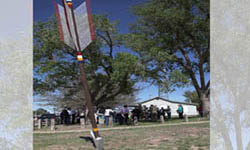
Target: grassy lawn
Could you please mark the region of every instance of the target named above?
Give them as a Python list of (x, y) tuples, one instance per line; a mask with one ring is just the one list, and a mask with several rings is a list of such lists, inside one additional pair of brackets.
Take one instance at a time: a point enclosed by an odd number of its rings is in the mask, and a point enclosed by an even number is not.
[[(107, 150), (191, 150), (209, 150), (209, 123), (203, 123), (201, 124), (195, 124), (172, 126), (151, 127), (145, 128), (127, 129), (121, 130), (117, 130), (101, 131), (100, 135), (101, 134), (104, 139), (104, 149)], [(93, 144), (89, 140), (90, 134), (87, 132), (80, 133), (67, 133), (45, 134), (34, 134), (34, 150), (94, 150)]]
[[(90, 122), (87, 126), (87, 128), (81, 128), (79, 124), (71, 125), (67, 126), (59, 125), (56, 126), (56, 131), (74, 130), (90, 129), (92, 128)], [(156, 125), (160, 125), (162, 123), (158, 120), (157, 122), (146, 121), (142, 121), (138, 122), (138, 126)], [(170, 120), (166, 120), (165, 123), (166, 124), (176, 123), (185, 122), (184, 119), (174, 118)], [(206, 118), (192, 117), (193, 118), (189, 118), (189, 122), (207, 121), (210, 121)], [(50, 131), (50, 127), (44, 127), (43, 125), (43, 128), (39, 130), (37, 128), (37, 126), (33, 128), (35, 129), (33, 130), (37, 131)], [(114, 129), (116, 127), (130, 127), (134, 125), (119, 125), (119, 123), (114, 123), (113, 125)], [(98, 128), (106, 128), (105, 125), (98, 125)]]
[[(137, 124), (140, 126), (151, 125), (159, 125), (161, 123), (159, 119), (157, 122), (149, 121), (141, 121)], [(165, 124), (175, 123), (186, 122), (184, 121), (186, 120), (177, 118), (173, 118), (169, 120), (165, 120)], [(196, 117), (192, 117), (188, 119), (190, 123), (191, 122), (204, 121), (209, 121), (208, 118), (204, 117), (205, 118)], [(113, 127), (119, 127), (124, 126), (124, 127), (128, 125), (120, 125), (117, 123), (113, 125), (115, 126)]]

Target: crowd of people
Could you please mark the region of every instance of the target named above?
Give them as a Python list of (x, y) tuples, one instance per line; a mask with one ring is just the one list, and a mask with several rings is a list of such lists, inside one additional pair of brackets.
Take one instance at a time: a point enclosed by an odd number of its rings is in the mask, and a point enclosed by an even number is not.
[(85, 116), (84, 115), (84, 114), (77, 110), (71, 109), (72, 108), (63, 107), (65, 108), (61, 111), (60, 116), (60, 123), (66, 125), (74, 124), (76, 123), (80, 123), (80, 118)]
[[(160, 116), (163, 116), (165, 121), (167, 118), (167, 120), (171, 119), (171, 115), (172, 111), (169, 105), (165, 110), (163, 107), (159, 108), (155, 105), (151, 105), (150, 107), (142, 106), (143, 105), (135, 106), (133, 110), (130, 111), (127, 105), (125, 105), (117, 111), (113, 110), (109, 107), (105, 108), (101, 108), (97, 110), (95, 110), (95, 115), (97, 123), (98, 125), (99, 123), (99, 116), (104, 116), (104, 124), (109, 127), (109, 122), (111, 121), (117, 123), (121, 125), (125, 124), (128, 125), (130, 120), (131, 121), (135, 121), (133, 120), (142, 121), (156, 121), (160, 119)], [(61, 112), (60, 115), (60, 123), (66, 125), (74, 124), (76, 123), (80, 123), (80, 118), (87, 118), (88, 114), (85, 110), (85, 113), (69, 108), (65, 107)], [(183, 118), (183, 116), (184, 110), (182, 105), (179, 105), (177, 110), (176, 110), (179, 115), (179, 118)]]
[[(166, 119), (171, 119), (171, 109), (169, 105), (165, 110), (163, 107), (159, 108), (155, 105), (151, 105), (148, 109), (148, 107), (139, 105), (140, 106), (135, 106), (135, 108), (131, 111), (130, 112), (127, 105), (125, 105), (119, 110), (121, 111), (114, 111), (110, 108), (105, 109), (103, 113), (104, 113), (105, 119), (105, 125), (108, 126), (109, 124), (109, 119), (112, 118), (114, 122), (118, 123), (121, 125), (125, 124), (129, 125), (129, 120), (135, 121), (133, 120), (142, 121), (155, 121), (159, 120), (161, 115), (164, 117), (164, 121)], [(179, 105), (177, 110), (176, 110), (179, 115), (179, 118), (183, 118), (183, 116), (184, 110), (182, 105)]]

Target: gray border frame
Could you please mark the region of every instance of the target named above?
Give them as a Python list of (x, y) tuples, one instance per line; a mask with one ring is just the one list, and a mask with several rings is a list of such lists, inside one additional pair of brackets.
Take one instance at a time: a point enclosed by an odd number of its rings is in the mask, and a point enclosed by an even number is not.
[(211, 105), (210, 142), (211, 146), (210, 149), (217, 150), (250, 150), (250, 110), (249, 108), (250, 90), (249, 86), (250, 80), (250, 15), (249, 11), (250, 1), (244, 0), (212, 0), (211, 3), (211, 67)]
[(33, 127), (32, 110), (33, 80), (32, 73), (33, 66), (32, 49), (33, 43), (32, 39), (33, 33), (33, 0), (22, 0), (20, 1), (5, 1), (1, 3), (0, 8), (0, 21), (1, 19), (0, 28), (0, 98), (0, 150), (32, 150), (33, 146)]

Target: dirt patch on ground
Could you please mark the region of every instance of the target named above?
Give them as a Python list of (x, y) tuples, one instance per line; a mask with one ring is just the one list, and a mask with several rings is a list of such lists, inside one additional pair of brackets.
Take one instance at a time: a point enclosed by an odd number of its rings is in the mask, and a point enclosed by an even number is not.
[(166, 136), (168, 135), (164, 136), (159, 136), (147, 138), (143, 140), (143, 141), (147, 143), (151, 146), (156, 147), (162, 143), (163, 142), (171, 142), (169, 141), (174, 142), (175, 140), (175, 138), (170, 136)]
[(159, 137), (149, 140), (149, 142), (148, 143), (152, 146), (158, 146), (161, 142), (162, 141), (161, 137)]
[(193, 145), (189, 148), (192, 150), (198, 150), (200, 148), (198, 147)]
[(190, 148), (190, 150), (207, 150), (207, 147), (199, 147), (192, 145)]

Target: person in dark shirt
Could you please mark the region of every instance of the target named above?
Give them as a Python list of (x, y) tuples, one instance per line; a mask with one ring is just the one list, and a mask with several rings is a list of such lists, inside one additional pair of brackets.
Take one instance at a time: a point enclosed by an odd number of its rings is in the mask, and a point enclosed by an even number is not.
[(139, 104), (138, 108), (139, 112), (138, 121), (142, 119), (144, 117), (143, 108), (141, 104)]
[(165, 111), (163, 107), (161, 107), (161, 109), (159, 111), (160, 117), (162, 115), (164, 118), (165, 120)]
[(68, 125), (68, 122), (69, 114), (66, 107), (62, 110), (62, 111), (61, 115), (63, 119), (63, 124)]
[(135, 107), (135, 110), (134, 108), (132, 112), (133, 116), (133, 121), (135, 118), (136, 116), (137, 118), (137, 120), (139, 120), (140, 114), (139, 110), (140, 111), (138, 107)]
[(73, 108), (71, 112), (72, 118), (71, 123), (74, 124), (75, 124), (76, 114), (76, 112)]
[(202, 104), (200, 104), (198, 108), (198, 110), (201, 118), (202, 116), (203, 118), (203, 111)]
[(167, 110), (168, 119), (171, 119), (171, 110), (170, 106), (168, 106), (166, 112)]
[(64, 119), (63, 110), (60, 114), (60, 123), (63, 124), (64, 124)]

